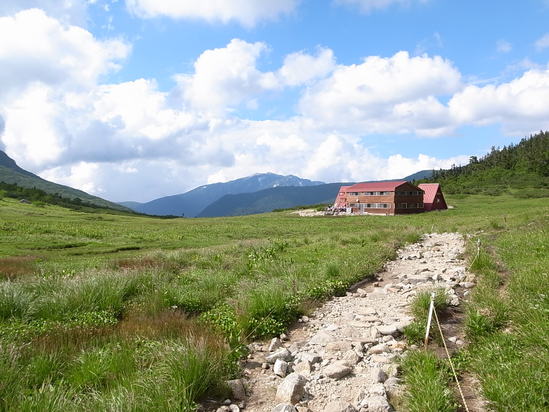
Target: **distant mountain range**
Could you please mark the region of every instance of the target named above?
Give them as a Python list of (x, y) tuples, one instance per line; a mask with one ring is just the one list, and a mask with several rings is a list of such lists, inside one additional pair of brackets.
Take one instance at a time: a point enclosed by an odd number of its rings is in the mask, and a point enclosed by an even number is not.
[[(268, 212), (278, 209), (333, 202), (341, 185), (353, 183), (326, 183), (304, 179), (292, 175), (284, 176), (271, 173), (258, 174), (224, 183), (218, 183), (202, 186), (182, 194), (164, 197), (146, 203), (130, 202), (122, 202), (121, 204), (137, 212), (156, 215), (174, 215), (190, 217), (202, 217), (233, 216)], [(425, 170), (403, 178), (405, 180), (425, 179), (432, 175), (433, 170)]]
[(15, 184), (21, 187), (28, 188), (35, 188), (51, 194), (57, 194), (63, 198), (72, 199), (79, 199), (83, 201), (97, 206), (129, 212), (130, 210), (123, 206), (89, 194), (83, 191), (66, 186), (54, 183), (41, 178), (38, 176), (19, 167), (14, 160), (9, 157), (6, 153), (0, 150), (0, 182), (4, 182), (10, 184)]
[(217, 183), (201, 186), (185, 193), (159, 198), (146, 203), (130, 202), (121, 202), (120, 204), (138, 212), (154, 215), (171, 215), (191, 217), (196, 217), (208, 206), (226, 195), (256, 192), (264, 189), (271, 188), (292, 186), (295, 187), (303, 187), (314, 186), (323, 184), (323, 182), (315, 181), (304, 179), (291, 175), (284, 176), (272, 173), (265, 173), (250, 176), (223, 183)]
[[(269, 212), (278, 209), (292, 208), (292, 207), (333, 203), (341, 186), (354, 184), (356, 182), (341, 182), (339, 183), (333, 183), (323, 184), (307, 187), (279, 187), (271, 188), (251, 193), (236, 194), (226, 195), (206, 207), (197, 217), (209, 217), (234, 216)], [(410, 181), (428, 178), (432, 176), (433, 170), (424, 170), (398, 180), (406, 180)]]
[(226, 195), (206, 207), (197, 217), (208, 217), (235, 216), (268, 212), (277, 209), (292, 208), (292, 207), (318, 204), (333, 203), (341, 185), (349, 184), (347, 183), (332, 183), (313, 186), (303, 187), (281, 187), (271, 188), (251, 193), (247, 193)]

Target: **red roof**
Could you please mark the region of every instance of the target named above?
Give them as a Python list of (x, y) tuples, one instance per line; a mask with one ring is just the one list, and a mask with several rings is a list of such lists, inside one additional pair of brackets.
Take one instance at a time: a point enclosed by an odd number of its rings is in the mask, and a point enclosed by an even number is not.
[(349, 192), (380, 191), (393, 191), (399, 186), (408, 182), (404, 180), (397, 181), (379, 182), (363, 183), (359, 183), (349, 187), (346, 191)]
[(438, 183), (423, 183), (418, 185), (418, 187), (424, 191), (424, 203), (433, 203), (440, 186)]
[(437, 210), (443, 210), (448, 208), (440, 187), (439, 183), (425, 183), (417, 186), (424, 191), (424, 208), (426, 211)]

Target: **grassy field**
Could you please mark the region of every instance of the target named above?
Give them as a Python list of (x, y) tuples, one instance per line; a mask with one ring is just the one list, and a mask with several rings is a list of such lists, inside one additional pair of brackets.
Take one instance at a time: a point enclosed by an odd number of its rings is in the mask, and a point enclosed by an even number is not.
[[(540, 234), (526, 248), (536, 250), (547, 238), (548, 199), (519, 199), (503, 196), (456, 196), (448, 199), (455, 209), (412, 216), (376, 217), (301, 218), (289, 212), (230, 218), (196, 219), (160, 219), (102, 214), (87, 214), (51, 206), (24, 205), (8, 198), (0, 201), (0, 410), (193, 410), (196, 402), (206, 395), (224, 394), (223, 379), (238, 375), (238, 362), (248, 340), (272, 336), (286, 329), (299, 315), (329, 296), (344, 293), (348, 286), (375, 273), (404, 243), (417, 241), (423, 232), (457, 231), (483, 238), (484, 244), (502, 248), (495, 253), (507, 259), (507, 252), (524, 258), (524, 241), (512, 244), (515, 235), (537, 230)], [(504, 263), (510, 272), (523, 273), (512, 256)], [(475, 364), (472, 354), (468, 366), (483, 373)], [(547, 311), (547, 293), (540, 304)], [(532, 279), (541, 276), (538, 270), (532, 270)], [(523, 283), (507, 290), (523, 290)], [(538, 250), (547, 260), (547, 249)], [(493, 330), (507, 324), (507, 318)], [(529, 322), (524, 317), (514, 322)], [(486, 378), (486, 392), (491, 392)]]

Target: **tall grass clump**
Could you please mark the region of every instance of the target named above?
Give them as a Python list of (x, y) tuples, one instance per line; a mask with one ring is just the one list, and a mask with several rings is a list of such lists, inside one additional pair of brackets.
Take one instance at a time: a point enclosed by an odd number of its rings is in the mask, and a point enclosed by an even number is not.
[(0, 285), (0, 293), (5, 297), (0, 304), (0, 315), (5, 319), (9, 317), (20, 317), (30, 320), (44, 319), (49, 320), (67, 320), (79, 314), (85, 313), (106, 311), (117, 316), (121, 314), (126, 303), (132, 298), (153, 286), (152, 277), (146, 273), (131, 275), (120, 273), (98, 272), (87, 276), (81, 275), (69, 278), (43, 279), (21, 283), (4, 283)]
[(296, 319), (301, 314), (300, 301), (297, 295), (292, 293), (291, 288), (282, 281), (272, 281), (247, 293), (241, 302), (239, 302), (239, 322), (243, 331), (251, 338), (260, 338), (278, 335), (286, 330), (287, 326)]
[(33, 296), (23, 288), (20, 283), (6, 281), (4, 282), (0, 282), (0, 320), (6, 320), (12, 318), (20, 318), (24, 317), (28, 310)]
[(456, 411), (457, 407), (451, 391), (448, 386), (449, 381), (451, 377), (448, 366), (442, 363), (433, 353), (425, 351), (411, 351), (404, 358), (401, 365), (407, 390), (405, 398), (405, 402), (407, 409), (411, 412), (423, 412), (427, 411), (448, 412)]
[[(404, 334), (411, 343), (419, 344), (423, 341), (425, 334), (427, 321), (431, 298), (431, 293), (435, 292), (434, 299), (434, 308), (439, 316), (448, 308), (447, 297), (444, 288), (439, 288), (433, 291), (421, 291), (415, 296), (411, 303), (411, 312), (415, 320), (404, 328)], [(431, 337), (436, 340), (440, 340), (440, 336), (437, 332), (436, 328), (431, 329)]]

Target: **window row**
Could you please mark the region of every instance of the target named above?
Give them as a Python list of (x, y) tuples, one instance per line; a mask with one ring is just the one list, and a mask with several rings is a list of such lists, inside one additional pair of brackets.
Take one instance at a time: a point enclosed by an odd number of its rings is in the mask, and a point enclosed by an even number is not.
[(379, 208), (384, 209), (389, 208), (389, 204), (385, 203), (356, 203), (349, 205), (353, 208), (364, 209), (370, 208), (374, 208), (379, 209)]
[(401, 196), (417, 196), (423, 194), (423, 192), (421, 191), (398, 191), (397, 190), (396, 195)]
[(400, 203), (398, 206), (399, 209), (422, 209), (424, 208), (424, 204), (422, 203)]
[(349, 195), (354, 196), (379, 196), (388, 195), (392, 193), (393, 192), (385, 191), (374, 191), (372, 192), (348, 192)]

